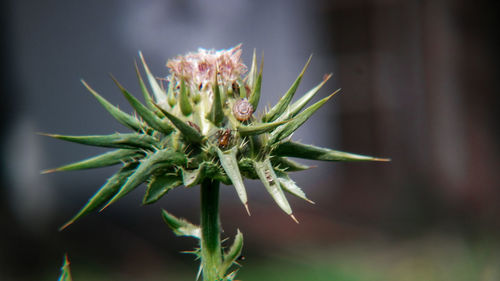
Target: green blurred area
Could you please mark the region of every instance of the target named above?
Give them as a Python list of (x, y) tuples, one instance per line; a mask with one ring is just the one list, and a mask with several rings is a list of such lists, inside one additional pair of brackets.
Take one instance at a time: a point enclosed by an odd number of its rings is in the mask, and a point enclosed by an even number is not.
[[(291, 281), (299, 280), (328, 281), (441, 281), (445, 280), (464, 281), (476, 280), (481, 281), (491, 281), (500, 280), (500, 246), (499, 241), (489, 240), (470, 242), (455, 237), (435, 235), (424, 239), (394, 242), (373, 242), (361, 241), (333, 245), (323, 248), (278, 250), (274, 256), (262, 256), (257, 252), (248, 254), (243, 262), (236, 279), (248, 281), (256, 280)], [(185, 264), (165, 264), (165, 268), (150, 268), (142, 266), (132, 274), (125, 271), (121, 273), (113, 273), (90, 263), (76, 265), (72, 270), (74, 281), (85, 280), (195, 280), (194, 268)], [(45, 280), (54, 280), (53, 276), (46, 276)]]
[(381, 244), (367, 245), (363, 243), (338, 247), (333, 247), (326, 251), (306, 252), (289, 260), (276, 258), (267, 260), (263, 260), (251, 265), (251, 270), (242, 270), (240, 277), (244, 280), (313, 280), (320, 281), (327, 280), (350, 281), (402, 281), (425, 280), (430, 281), (453, 280), (457, 281), (484, 280), (500, 280), (500, 258), (497, 245), (486, 244), (480, 245), (466, 245), (461, 242), (442, 238), (410, 242), (403, 242), (399, 245), (385, 245)]

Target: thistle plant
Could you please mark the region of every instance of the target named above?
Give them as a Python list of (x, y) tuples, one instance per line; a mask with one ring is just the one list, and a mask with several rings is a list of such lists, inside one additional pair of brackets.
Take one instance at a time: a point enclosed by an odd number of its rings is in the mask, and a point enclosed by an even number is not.
[(232, 246), (224, 249), (221, 245), (219, 210), (219, 184), (232, 185), (246, 211), (250, 216), (250, 210), (243, 178), (259, 179), (279, 207), (297, 223), (284, 192), (313, 203), (289, 176), (290, 172), (306, 170), (311, 167), (296, 162), (288, 157), (328, 161), (387, 161), (383, 159), (343, 152), (292, 141), (290, 136), (339, 90), (305, 108), (332, 75), (327, 75), (318, 85), (293, 102), (294, 95), (310, 62), (310, 58), (288, 90), (274, 106), (260, 113), (256, 113), (261, 95), (263, 61), (258, 65), (255, 50), (249, 71), (241, 61), (241, 45), (230, 49), (217, 51), (201, 49), (197, 52), (177, 57), (168, 61), (169, 75), (165, 78), (155, 78), (139, 51), (139, 56), (146, 79), (144, 80), (136, 62), (135, 68), (144, 102), (139, 101), (112, 76), (114, 81), (134, 110), (134, 114), (126, 113), (110, 103), (82, 80), (83, 84), (105, 109), (119, 122), (132, 131), (107, 135), (74, 136), (51, 134), (45, 135), (63, 140), (88, 145), (113, 148), (114, 150), (82, 161), (45, 171), (49, 172), (87, 169), (121, 164), (120, 169), (95, 193), (78, 213), (61, 227), (61, 231), (92, 211), (103, 210), (123, 197), (143, 183), (147, 184), (142, 204), (152, 204), (176, 187), (201, 185), (201, 214), (200, 225), (196, 225), (163, 210), (162, 216), (167, 225), (179, 236), (190, 236), (199, 240), (198, 248), (190, 252), (200, 259), (200, 273), (205, 281), (233, 280), (238, 270), (237, 258), (242, 254), (243, 236), (238, 229)]

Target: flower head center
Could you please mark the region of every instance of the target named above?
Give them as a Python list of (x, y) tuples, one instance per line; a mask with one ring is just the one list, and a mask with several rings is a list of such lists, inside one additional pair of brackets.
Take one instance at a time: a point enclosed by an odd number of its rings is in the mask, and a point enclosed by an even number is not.
[(229, 49), (217, 50), (208, 50), (200, 48), (198, 52), (192, 53), (177, 57), (168, 61), (167, 64), (170, 74), (169, 78), (170, 82), (177, 83), (182, 79), (190, 86), (194, 88), (201, 88), (200, 84), (207, 89), (211, 89), (207, 85), (211, 86), (216, 78), (217, 83), (225, 87), (231, 86), (236, 81), (246, 72), (247, 68), (241, 61), (241, 44)]

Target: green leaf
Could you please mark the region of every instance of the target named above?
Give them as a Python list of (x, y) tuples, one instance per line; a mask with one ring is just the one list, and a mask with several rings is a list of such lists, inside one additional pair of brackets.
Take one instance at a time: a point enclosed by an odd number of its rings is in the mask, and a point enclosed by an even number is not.
[(144, 82), (140, 72), (136, 61), (134, 61), (134, 64), (137, 78), (139, 82), (140, 87), (143, 94), (143, 96), (148, 107), (152, 110), (156, 110), (156, 108), (153, 104), (153, 100)]
[(238, 165), (241, 172), (246, 178), (253, 179), (257, 179), (259, 178), (255, 171), (253, 164), (254, 160), (250, 158), (246, 158), (244, 157), (239, 160)]
[(277, 129), (271, 133), (271, 137), (269, 143), (272, 144), (276, 143), (291, 135), (294, 132), (306, 121), (324, 104), (332, 97), (335, 93), (317, 102), (299, 114), (293, 119), (285, 125)]
[(156, 202), (170, 190), (182, 184), (182, 180), (180, 176), (174, 173), (165, 174), (154, 176), (149, 184), (143, 199), (143, 204), (150, 204)]
[(240, 98), (246, 98), (248, 97), (246, 87), (245, 88), (245, 84), (241, 79), (237, 79), (239, 80), (237, 81), (240, 94)]
[(167, 96), (168, 104), (171, 106), (169, 107), (174, 107), (177, 103), (177, 99), (174, 92), (174, 83), (170, 82), (169, 81), (168, 88)]
[(246, 208), (248, 214), (250, 215), (250, 212), (248, 208), (247, 195), (246, 191), (240, 171), (238, 166), (238, 162), (236, 157), (238, 150), (236, 146), (231, 149), (226, 151), (223, 151), (217, 148), (217, 153), (222, 166), (224, 170), (230, 179), (232, 183), (235, 188), (237, 193), (240, 200)]
[(291, 141), (287, 141), (279, 144), (273, 152), (274, 155), (281, 156), (295, 157), (300, 158), (316, 160), (327, 161), (380, 161), (385, 162), (390, 161), (390, 159), (384, 158), (379, 158), (345, 152), (309, 145)]
[(214, 80), (213, 91), (214, 96), (213, 97), (212, 107), (207, 117), (211, 122), (217, 126), (221, 126), (220, 125), (224, 118), (224, 114), (222, 106), (221, 95), (219, 87), (217, 83), (217, 80), (215, 76)]
[(179, 98), (181, 111), (185, 117), (191, 114), (193, 110), (192, 106), (190, 102), (188, 94), (188, 90), (185, 84), (185, 82), (183, 78), (181, 79), (180, 88), (180, 93)]
[(66, 171), (88, 169), (96, 168), (114, 165), (119, 163), (126, 162), (130, 160), (136, 158), (141, 157), (145, 154), (137, 150), (125, 149), (120, 149), (113, 151), (109, 152), (90, 158), (81, 161), (66, 165), (53, 169), (42, 171), (42, 175), (43, 174), (60, 171)]
[(174, 115), (166, 111), (162, 108), (160, 106), (156, 105), (156, 106), (172, 123), (181, 133), (185, 139), (189, 142), (196, 143), (201, 143), (203, 139), (203, 137), (197, 130), (178, 118)]
[(249, 99), (250, 104), (252, 105), (254, 110), (256, 110), (259, 103), (261, 93), (262, 75), (264, 62), (263, 59), (264, 59), (262, 55), (262, 57), (262, 61), (261, 61), (259, 73), (256, 79), (253, 81), (252, 86), (252, 91), (250, 96)]
[(141, 131), (144, 126), (141, 122), (134, 117), (122, 111), (118, 108), (110, 103), (89, 86), (84, 80), (81, 80), (82, 83), (89, 91), (108, 112), (118, 121), (125, 126), (130, 128), (135, 131)]
[(151, 88), (155, 97), (156, 101), (156, 103), (162, 104), (166, 103), (167, 96), (166, 95), (165, 91), (161, 88), (156, 79), (151, 72), (144, 59), (142, 52), (139, 51), (139, 55), (141, 60), (143, 64), (143, 66)]
[(142, 118), (153, 128), (163, 133), (168, 135), (172, 132), (173, 128), (169, 125), (165, 121), (161, 119), (152, 111), (145, 106), (125, 89), (112, 75), (111, 77), (112, 79), (121, 91), (125, 97), (131, 105)]
[(283, 121), (270, 123), (262, 123), (251, 125), (239, 125), (237, 128), (238, 133), (242, 136), (257, 135), (264, 133), (269, 132), (273, 130), (279, 126), (290, 121), (291, 120), (287, 120)]
[(62, 140), (93, 146), (133, 149), (136, 148), (152, 149), (158, 144), (156, 139), (154, 137), (144, 134), (134, 134), (136, 133), (125, 134), (117, 133), (109, 135), (74, 136), (39, 133), (42, 135), (55, 138)]
[(189, 187), (199, 184), (203, 179), (207, 178), (211, 178), (211, 179), (220, 181), (225, 184), (230, 185), (231, 181), (230, 180), (219, 165), (212, 162), (204, 161), (195, 168), (196, 169), (181, 168), (182, 174), (182, 181), (184, 186)]
[(205, 167), (206, 166), (202, 163), (198, 168), (194, 169), (188, 169), (182, 168), (182, 181), (184, 186), (186, 187), (190, 187), (196, 185), (202, 180), (203, 176), (203, 171)]
[(249, 85), (253, 85), (255, 82), (257, 78), (257, 61), (256, 50), (255, 47), (253, 51), (252, 62), (251, 67), (249, 72), (248, 73), (246, 80)]
[(117, 194), (116, 193), (101, 210), (101, 211), (127, 194), (148, 179), (153, 173), (159, 169), (165, 168), (169, 168), (173, 166), (179, 166), (185, 164), (187, 160), (186, 159), (185, 154), (170, 150), (167, 149), (163, 150), (159, 150), (149, 155), (141, 160), (139, 165), (132, 175), (129, 177), (125, 183), (120, 189)]
[(293, 195), (298, 197), (310, 203), (314, 204), (314, 202), (307, 198), (307, 197), (300, 187), (298, 187), (296, 183), (291, 179), (289, 177), (286, 173), (280, 172), (276, 172), (276, 174), (280, 183), (282, 188), (286, 191)]
[[(289, 106), (289, 108), (277, 119), (280, 120), (284, 120), (295, 117), (319, 91), (324, 84), (330, 79), (331, 75), (331, 73), (324, 78), (322, 82), (312, 89), (310, 90), (298, 100)], [(337, 93), (341, 90), (339, 89), (332, 94), (335, 94)]]
[(138, 163), (130, 163), (121, 168), (118, 172), (108, 179), (106, 183), (93, 195), (79, 212), (58, 230), (62, 231), (77, 220), (90, 213), (98, 208), (111, 198), (117, 193), (119, 188), (125, 183), (127, 179), (134, 171)]
[(70, 263), (68, 259), (67, 254), (64, 255), (64, 260), (63, 265), (61, 268), (61, 274), (58, 280), (59, 281), (72, 281), (72, 279), (70, 269)]
[(256, 172), (261, 181), (264, 185), (269, 193), (278, 205), (283, 211), (289, 215), (296, 221), (295, 217), (293, 216), (291, 208), (285, 196), (272, 166), (268, 158), (262, 161), (254, 161), (254, 167)]
[(204, 167), (203, 174), (203, 178), (210, 178), (214, 180), (217, 180), (227, 185), (231, 185), (232, 183), (228, 176), (227, 175), (224, 171), (218, 164), (211, 162), (205, 161), (200, 165)]
[(271, 160), (273, 166), (285, 171), (290, 172), (301, 171), (306, 170), (312, 168), (311, 166), (304, 165), (302, 164), (287, 158), (283, 157), (272, 157)]
[(229, 250), (224, 254), (223, 261), (220, 271), (223, 274), (234, 264), (241, 254), (242, 249), (243, 245), (243, 236), (239, 229), (238, 230), (233, 243)]
[(287, 92), (285, 94), (271, 110), (265, 115), (263, 119), (267, 122), (268, 122), (272, 121), (276, 119), (286, 110), (292, 99), (297, 89), (306, 70), (307, 69), (312, 58), (312, 55), (311, 55), (305, 65), (301, 72)]
[(174, 232), (177, 236), (191, 236), (196, 238), (201, 239), (201, 231), (199, 227), (190, 223), (187, 220), (178, 218), (174, 216), (165, 210), (162, 210), (162, 216), (165, 222)]

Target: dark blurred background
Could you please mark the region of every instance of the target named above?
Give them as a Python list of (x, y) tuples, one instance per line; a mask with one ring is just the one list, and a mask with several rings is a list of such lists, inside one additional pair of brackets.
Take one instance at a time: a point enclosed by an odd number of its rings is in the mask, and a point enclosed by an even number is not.
[(334, 75), (319, 95), (323, 97), (340, 87), (343, 91), (295, 134), (295, 139), (340, 150), (391, 158), (391, 163), (314, 163), (319, 167), (292, 176), (317, 205), (290, 198), (299, 222), (298, 226), (279, 210), (259, 183), (247, 181), (252, 217), (247, 216), (232, 188), (223, 188), (221, 217), (225, 235), (233, 237), (238, 227), (245, 234), (244, 265), (238, 278), (248, 280), (500, 280), (500, 168), (499, 87), (499, 3), (494, 1), (430, 0), (245, 1), (241, 0), (61, 1), (8, 0), (0, 2), (1, 74), (0, 280), (56, 280), (64, 252), (69, 255), (75, 280), (194, 280), (197, 267), (191, 256), (178, 253), (195, 247), (195, 240), (175, 237), (161, 220), (160, 207), (198, 223), (198, 188), (176, 189), (155, 205), (142, 207), (139, 203), (144, 190), (140, 188), (102, 213), (89, 215), (61, 233), (57, 231), (113, 173), (115, 168), (41, 175), (39, 170), (55, 167), (100, 153), (97, 149), (49, 139), (35, 134), (39, 132), (70, 134), (100, 134), (123, 130), (79, 83), (82, 77), (111, 102), (132, 111), (108, 77), (110, 71), (132, 92), (139, 93), (132, 64), (140, 49), (156, 75), (167, 76), (166, 59), (201, 47), (220, 49), (243, 43), (244, 61), (249, 64), (253, 49), (265, 53), (263, 104), (273, 104), (293, 81), (311, 52), (315, 56), (297, 94), (301, 94), (318, 83), (326, 72)]

